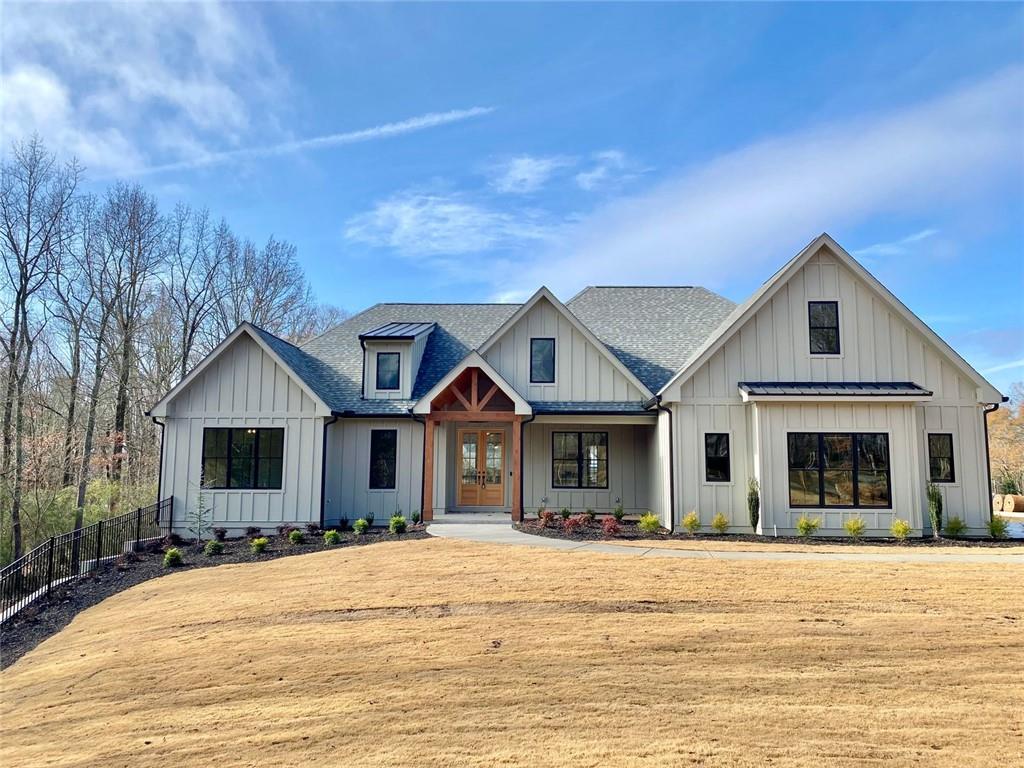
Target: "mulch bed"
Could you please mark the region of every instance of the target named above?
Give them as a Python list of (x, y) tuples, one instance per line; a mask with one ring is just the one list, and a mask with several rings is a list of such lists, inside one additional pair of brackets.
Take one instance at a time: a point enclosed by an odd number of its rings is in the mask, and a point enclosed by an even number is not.
[(604, 541), (612, 543), (623, 540), (681, 541), (713, 541), (746, 542), (765, 544), (816, 546), (825, 545), (908, 547), (918, 548), (941, 547), (992, 548), (1019, 547), (1024, 546), (1024, 539), (955, 538), (909, 538), (903, 542), (890, 538), (875, 538), (865, 537), (857, 541), (844, 537), (813, 536), (808, 538), (792, 536), (762, 536), (741, 533), (720, 535), (707, 533), (690, 534), (685, 532), (647, 534), (639, 530), (635, 521), (623, 520), (620, 534), (610, 538), (603, 535), (600, 517), (587, 527), (570, 532), (562, 530), (562, 520), (558, 516), (551, 527), (542, 527), (537, 519), (529, 519), (513, 526), (521, 532), (545, 537), (581, 541)]
[(390, 534), (384, 529), (375, 529), (361, 536), (341, 531), (342, 541), (337, 546), (325, 547), (321, 536), (306, 536), (306, 543), (294, 545), (285, 536), (266, 536), (270, 540), (266, 550), (260, 554), (253, 554), (246, 538), (230, 539), (224, 542), (225, 550), (221, 555), (207, 557), (199, 548), (187, 543), (177, 544), (185, 561), (181, 567), (163, 568), (163, 550), (173, 545), (154, 542), (150, 549), (125, 558), (128, 562), (107, 562), (81, 578), (55, 587), (49, 600), (41, 599), (23, 609), (19, 614), (0, 627), (0, 670), (5, 669), (44, 640), (66, 627), (78, 613), (117, 593), (150, 579), (185, 570), (235, 563), (250, 563), (352, 546), (360, 546), (389, 541), (430, 538), (422, 526), (411, 526), (407, 532), (398, 536)]

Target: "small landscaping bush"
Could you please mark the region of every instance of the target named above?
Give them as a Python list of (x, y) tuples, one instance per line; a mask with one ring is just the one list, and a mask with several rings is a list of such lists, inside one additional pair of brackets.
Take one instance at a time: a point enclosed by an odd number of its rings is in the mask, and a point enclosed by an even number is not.
[(749, 519), (751, 527), (756, 531), (759, 520), (760, 503), (759, 492), (759, 481), (755, 478), (750, 478), (748, 482), (747, 503)]
[(592, 523), (596, 518), (596, 514), (594, 510), (588, 508), (583, 512), (581, 516), (586, 518), (587, 524)]
[(994, 539), (1004, 539), (1008, 537), (1008, 522), (1005, 518), (993, 515), (988, 523), (989, 535)]
[(389, 530), (391, 534), (399, 535), (405, 532), (407, 528), (407, 522), (405, 517), (401, 515), (395, 515), (390, 518), (389, 525)]
[(373, 526), (375, 518), (372, 513), (367, 513), (363, 518), (367, 523), (369, 527)]
[(203, 551), (206, 556), (214, 556), (221, 555), (224, 551), (225, 548), (223, 543), (219, 540), (210, 540), (205, 546)]
[(310, 536), (317, 536), (320, 532), (320, 528), (318, 523), (314, 522), (308, 522), (305, 527), (306, 533)]
[(411, 514), (411, 520), (414, 525), (418, 525), (421, 520), (421, 515), (418, 509)]
[(809, 518), (806, 516), (801, 516), (797, 521), (796, 526), (798, 533), (801, 537), (808, 538), (814, 535), (820, 527), (821, 523), (821, 518)]
[(640, 517), (637, 525), (642, 532), (650, 534), (660, 532), (661, 526), (658, 517), (649, 511)]
[(713, 518), (710, 525), (715, 532), (719, 534), (726, 534), (730, 526), (728, 518), (723, 513), (717, 513)]
[(347, 517), (340, 517), (338, 524), (338, 530), (344, 531), (349, 529), (349, 521)]
[(325, 546), (332, 546), (340, 544), (342, 540), (341, 534), (335, 530), (329, 530), (324, 532), (323, 539)]
[(362, 536), (370, 529), (370, 522), (364, 518), (357, 519), (353, 525), (353, 529), (356, 535)]
[(618, 504), (614, 509), (612, 514), (614, 518), (617, 522), (621, 523), (624, 518), (625, 514), (622, 504)]
[(562, 508), (560, 512), (561, 518), (565, 520), (569, 519), (571, 515), (571, 512), (569, 508)]
[(695, 510), (691, 510), (682, 520), (682, 525), (685, 530), (692, 535), (696, 534), (700, 530), (701, 526), (700, 518), (698, 514)]
[(547, 528), (553, 527), (555, 518), (555, 513), (552, 511), (543, 509), (539, 511), (539, 521), (541, 526)]
[(253, 538), (260, 537), (262, 533), (261, 528), (254, 526), (249, 526), (245, 528), (245, 533), (246, 537), (251, 539)]
[(890, 528), (890, 532), (898, 541), (905, 541), (910, 534), (912, 530), (910, 523), (907, 521), (899, 519), (895, 519)]
[(165, 552), (163, 560), (163, 567), (168, 568), (175, 567), (179, 567), (183, 565), (183, 558), (180, 549), (176, 547), (171, 547)]
[(250, 544), (251, 551), (255, 554), (261, 554), (266, 550), (269, 544), (269, 539), (266, 537), (258, 537), (251, 539)]
[(947, 521), (944, 531), (946, 535), (954, 538), (961, 536), (966, 532), (967, 526), (958, 516), (953, 516)]
[(934, 538), (939, 538), (943, 527), (942, 519), (943, 509), (943, 498), (940, 490), (936, 484), (929, 482), (926, 489), (927, 499), (930, 520)]
[(292, 531), (296, 530), (295, 527), (289, 524), (282, 524), (277, 526), (276, 530), (278, 535), (284, 537), (289, 536)]
[(227, 534), (227, 529), (222, 527), (215, 527), (212, 529), (212, 533), (216, 541), (221, 542), (225, 541)]
[(617, 520), (613, 517), (607, 517), (602, 520), (602, 530), (605, 537), (614, 537), (619, 535), (621, 531), (621, 526)]
[(564, 532), (569, 534), (574, 533), (585, 527), (586, 527), (586, 519), (582, 514), (574, 517), (564, 518), (562, 524)]
[(301, 530), (293, 529), (288, 533), (288, 539), (292, 545), (300, 545), (304, 543), (305, 537)]
[(848, 535), (855, 541), (860, 539), (863, 535), (866, 528), (866, 522), (860, 517), (856, 517), (845, 520), (843, 526)]

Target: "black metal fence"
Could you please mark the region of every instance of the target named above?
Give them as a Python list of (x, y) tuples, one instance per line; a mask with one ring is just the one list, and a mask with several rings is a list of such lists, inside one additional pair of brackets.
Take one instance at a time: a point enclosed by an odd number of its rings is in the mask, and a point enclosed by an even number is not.
[(0, 569), (0, 622), (5, 621), (39, 598), (49, 596), (55, 586), (84, 574), (96, 567), (105, 559), (117, 557), (136, 548), (142, 541), (160, 536), (172, 526), (173, 498), (167, 498), (149, 506), (54, 537), (21, 557)]

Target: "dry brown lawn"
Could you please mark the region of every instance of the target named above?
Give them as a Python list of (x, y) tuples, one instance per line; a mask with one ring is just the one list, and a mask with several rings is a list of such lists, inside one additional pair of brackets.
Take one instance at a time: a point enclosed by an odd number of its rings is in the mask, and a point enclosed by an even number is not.
[(938, 545), (922, 547), (862, 544), (817, 544), (794, 542), (777, 543), (748, 541), (731, 541), (695, 537), (691, 539), (651, 539), (609, 540), (608, 543), (631, 547), (716, 552), (788, 552), (818, 554), (874, 554), (897, 555), (951, 555), (956, 556), (969, 555), (1002, 556), (1024, 567), (1024, 545), (977, 547), (969, 547), (953, 545), (946, 546)]
[(815, 766), (1024, 766), (1024, 571), (1016, 565), (804, 563), (636, 558), (430, 540), (345, 549), (251, 565), (232, 565), (175, 574), (137, 586), (93, 607), (0, 675), (0, 766)]

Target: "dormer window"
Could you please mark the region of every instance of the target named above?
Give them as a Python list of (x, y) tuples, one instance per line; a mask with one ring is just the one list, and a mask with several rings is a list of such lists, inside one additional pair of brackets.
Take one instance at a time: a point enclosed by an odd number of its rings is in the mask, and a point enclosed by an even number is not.
[(397, 352), (378, 352), (376, 356), (376, 390), (400, 390), (401, 354)]
[(809, 350), (811, 355), (840, 355), (840, 349), (839, 310), (837, 301), (812, 301), (808, 303), (809, 329)]
[(555, 338), (531, 338), (530, 343), (530, 384), (550, 384), (555, 382)]

